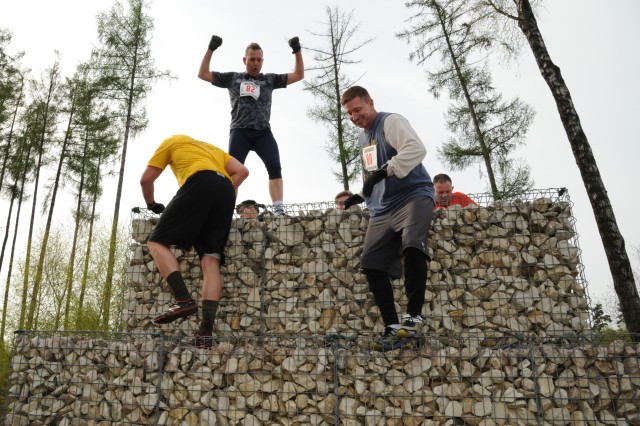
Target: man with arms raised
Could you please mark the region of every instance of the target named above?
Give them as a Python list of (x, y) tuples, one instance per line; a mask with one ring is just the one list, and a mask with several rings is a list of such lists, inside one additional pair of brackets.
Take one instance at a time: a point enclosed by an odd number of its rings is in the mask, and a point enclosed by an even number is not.
[(263, 62), (263, 51), (257, 43), (250, 43), (246, 49), (243, 61), (246, 68), (244, 72), (218, 72), (210, 70), (210, 64), (213, 53), (222, 43), (222, 39), (214, 34), (211, 39), (200, 66), (198, 77), (218, 87), (228, 89), (231, 105), (231, 127), (229, 141), (229, 154), (244, 164), (249, 151), (255, 151), (266, 167), (269, 178), (269, 191), (276, 215), (284, 215), (283, 196), (283, 184), (279, 151), (277, 143), (271, 131), (270, 120), (272, 93), (274, 89), (284, 88), (303, 79), (304, 75), (304, 66), (298, 36), (290, 39), (289, 44), (295, 57), (295, 67), (293, 73), (283, 74), (261, 73)]

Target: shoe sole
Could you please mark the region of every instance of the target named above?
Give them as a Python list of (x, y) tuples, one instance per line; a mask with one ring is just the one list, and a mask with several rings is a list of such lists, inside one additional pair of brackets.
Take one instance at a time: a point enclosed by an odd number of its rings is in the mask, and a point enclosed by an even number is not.
[(419, 336), (417, 332), (412, 332), (406, 330), (406, 329), (400, 328), (397, 333), (397, 337), (401, 339), (415, 339)]
[(375, 342), (373, 345), (373, 349), (377, 351), (390, 351), (398, 349), (407, 349), (415, 347), (416, 343), (416, 339), (399, 339), (391, 343), (385, 343)]
[(167, 324), (175, 321), (175, 320), (189, 316), (197, 312), (197, 306), (192, 307), (176, 313), (166, 314), (161, 315), (153, 319), (154, 324)]

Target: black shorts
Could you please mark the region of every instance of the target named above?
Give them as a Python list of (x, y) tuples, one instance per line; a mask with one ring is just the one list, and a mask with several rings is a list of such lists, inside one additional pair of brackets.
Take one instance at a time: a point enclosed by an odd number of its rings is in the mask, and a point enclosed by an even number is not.
[(236, 128), (230, 130), (229, 149), (229, 154), (244, 164), (248, 153), (253, 150), (263, 162), (267, 170), (268, 176), (270, 180), (282, 178), (281, 166), (278, 146), (271, 130), (259, 130), (243, 128)]
[(186, 250), (194, 246), (200, 258), (205, 255), (209, 255), (219, 259), (221, 264), (224, 264), (224, 250), (229, 234), (235, 203), (235, 191), (230, 180), (217, 172), (209, 171), (201, 171), (191, 176), (179, 190), (166, 207), (148, 241), (158, 242), (168, 246), (174, 245)]

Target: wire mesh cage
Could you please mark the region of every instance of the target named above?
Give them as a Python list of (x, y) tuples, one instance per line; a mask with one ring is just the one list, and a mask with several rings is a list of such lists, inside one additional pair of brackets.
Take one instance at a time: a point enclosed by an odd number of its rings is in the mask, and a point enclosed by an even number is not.
[[(158, 217), (141, 208), (132, 217), (131, 261), (127, 273), (129, 288), (125, 296), (122, 333), (17, 332), (8, 393), (5, 425), (143, 424), (174, 425), (197, 424), (251, 425), (459, 425), (640, 424), (640, 348), (628, 337), (605, 344), (595, 344), (590, 331), (587, 287), (583, 272), (571, 202), (565, 189), (551, 189), (522, 195), (519, 199), (495, 201), (486, 194), (471, 194), (478, 205), (435, 210), (429, 241), (429, 274), (421, 337), (389, 351), (379, 347), (377, 337), (384, 327), (358, 264), (369, 218), (368, 211), (357, 206), (345, 211), (330, 203), (288, 205), (284, 216), (274, 216), (267, 206), (256, 219), (234, 218), (225, 254), (223, 299), (216, 319), (212, 348), (194, 346), (192, 333), (198, 328), (199, 313), (166, 325), (153, 324), (152, 319), (170, 305), (172, 297), (145, 245)], [(191, 295), (199, 301), (202, 269), (196, 252), (173, 248)], [(401, 278), (392, 283), (398, 312), (403, 313), (406, 305)]]
[(7, 425), (135, 424), (164, 425), (206, 424), (249, 425), (460, 425), (639, 424), (640, 379), (639, 346), (622, 339), (601, 347), (585, 341), (569, 344), (533, 338), (496, 343), (468, 342), (476, 338), (431, 338), (419, 346), (383, 351), (366, 349), (366, 339), (323, 339), (288, 335), (256, 337), (219, 337), (214, 349), (199, 349), (163, 334), (62, 334), (32, 332), (16, 334), (13, 374), (10, 379)]
[[(426, 318), (425, 334), (501, 337), (506, 334), (576, 337), (589, 332), (588, 296), (570, 201), (566, 190), (551, 189), (524, 194), (516, 200), (494, 202), (487, 194), (472, 194), (478, 205), (463, 208), (456, 206), (435, 211), (429, 239), (429, 277), (423, 314)], [(368, 221), (368, 211), (355, 206), (346, 211), (336, 209), (332, 203), (287, 206), (287, 215), (281, 217), (265, 214), (255, 219), (235, 217), (226, 250), (226, 264), (223, 269), (224, 289), (216, 330), (217, 334), (246, 335), (292, 333), (306, 335), (334, 333), (368, 335), (382, 331), (378, 310), (370, 296), (366, 278), (359, 268), (359, 259)], [(132, 219), (135, 248), (129, 273), (131, 285), (124, 316), (127, 331), (138, 332), (158, 329), (150, 320), (171, 304), (171, 296), (145, 246), (155, 218), (141, 213)], [(199, 297), (202, 274), (196, 253), (175, 249), (183, 276), (195, 298)], [(198, 316), (162, 328), (163, 332), (186, 336), (197, 329)], [(393, 282), (398, 312), (403, 312), (406, 303), (401, 279)]]

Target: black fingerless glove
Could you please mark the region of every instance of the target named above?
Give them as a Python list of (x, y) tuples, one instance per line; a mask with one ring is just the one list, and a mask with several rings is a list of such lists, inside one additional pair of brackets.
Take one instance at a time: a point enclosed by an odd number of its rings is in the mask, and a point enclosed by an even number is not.
[(208, 48), (213, 51), (214, 51), (219, 47), (220, 47), (222, 43), (222, 39), (219, 36), (213, 35), (209, 43)]
[(294, 54), (298, 53), (301, 49), (301, 46), (298, 37), (293, 37), (288, 41), (289, 45), (292, 49), (292, 53)]
[(165, 210), (165, 206), (163, 204), (154, 202), (153, 203), (147, 204), (147, 208), (156, 214), (160, 214)]

